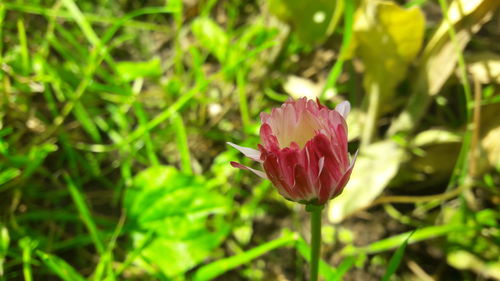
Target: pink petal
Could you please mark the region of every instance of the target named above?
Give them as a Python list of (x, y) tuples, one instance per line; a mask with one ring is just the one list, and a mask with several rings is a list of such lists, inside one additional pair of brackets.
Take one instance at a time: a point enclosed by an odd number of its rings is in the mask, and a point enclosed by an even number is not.
[(349, 166), (347, 170), (339, 181), (335, 190), (330, 196), (330, 198), (333, 198), (341, 194), (345, 186), (350, 178), (358, 153), (359, 149), (354, 155)]
[(332, 175), (328, 170), (324, 169), (320, 175), (319, 182), (318, 199), (319, 203), (322, 204), (326, 203), (330, 198), (331, 200), (330, 195), (333, 188), (334, 190), (335, 184), (335, 180)]
[(308, 176), (306, 170), (300, 165), (296, 165), (294, 169), (294, 183), (293, 192), (297, 194), (297, 198), (301, 200), (304, 200), (309, 201), (313, 199), (317, 196), (311, 183), (308, 178)]
[(254, 173), (258, 176), (265, 179), (268, 179), (265, 173), (261, 171), (253, 169), (253, 168), (248, 167), (236, 162), (232, 161), (230, 163), (233, 167), (245, 170), (248, 170)]
[(285, 198), (292, 199), (290, 186), (285, 182), (281, 172), (280, 167), (278, 163), (279, 162), (277, 156), (273, 154), (269, 154), (264, 161), (263, 166), (269, 179), (278, 190), (280, 194), (282, 194)]
[(264, 147), (269, 150), (279, 149), (279, 143), (277, 138), (273, 134), (273, 133), (272, 129), (270, 125), (266, 123), (263, 123), (260, 129), (260, 135), (261, 141)]
[(256, 161), (262, 163), (262, 160), (260, 159), (261, 155), (261, 152), (257, 150), (251, 148), (243, 147), (229, 142), (226, 143), (228, 144), (241, 152), (246, 156), (251, 159)]

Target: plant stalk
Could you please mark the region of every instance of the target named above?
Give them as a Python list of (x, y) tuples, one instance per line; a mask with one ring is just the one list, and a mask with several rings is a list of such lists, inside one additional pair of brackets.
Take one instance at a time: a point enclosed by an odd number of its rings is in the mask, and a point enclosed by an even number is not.
[(311, 248), (310, 271), (310, 281), (318, 281), (319, 263), (320, 252), (321, 240), (321, 212), (324, 206), (323, 205), (317, 206), (319, 205), (307, 205), (306, 210), (311, 213)]

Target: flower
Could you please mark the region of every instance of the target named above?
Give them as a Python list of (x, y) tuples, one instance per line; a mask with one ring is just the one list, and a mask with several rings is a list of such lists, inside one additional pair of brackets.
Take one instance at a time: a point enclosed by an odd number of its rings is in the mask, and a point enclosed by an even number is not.
[(260, 162), (265, 172), (254, 169), (235, 162), (231, 162), (232, 167), (249, 170), (261, 177), (269, 179), (278, 190), (280, 194), (289, 200), (306, 204), (322, 205), (340, 194), (350, 177), (357, 153), (350, 161), (347, 146), (347, 127), (345, 119), (350, 110), (350, 104), (346, 101), (338, 105), (333, 111), (320, 104), (319, 99), (315, 102), (304, 97), (295, 101), (290, 99), (279, 108), (274, 108), (270, 114), (261, 113), (261, 123), (260, 134), (261, 142), (258, 146), (258, 150), (240, 146), (228, 142), (228, 144), (235, 148), (251, 159)]

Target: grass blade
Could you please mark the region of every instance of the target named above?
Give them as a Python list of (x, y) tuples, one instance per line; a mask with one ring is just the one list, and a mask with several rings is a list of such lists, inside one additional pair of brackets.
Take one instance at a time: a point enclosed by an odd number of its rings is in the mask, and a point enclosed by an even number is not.
[(177, 140), (177, 143), (181, 158), (181, 168), (184, 173), (189, 174), (193, 173), (191, 166), (190, 151), (189, 152), (188, 140), (187, 136), (186, 129), (181, 116), (175, 111), (171, 119), (175, 128)]
[(342, 281), (342, 279), (343, 275), (349, 271), (349, 270), (355, 263), (358, 258), (357, 256), (350, 256), (343, 259), (343, 260), (337, 268), (335, 274), (330, 278), (326, 280), (330, 281)]
[[(397, 235), (375, 242), (367, 246), (359, 248), (353, 247), (347, 247), (341, 252), (345, 255), (353, 255), (362, 253), (371, 254), (385, 251), (396, 248), (402, 244), (407, 239), (410, 232), (407, 232), (402, 234)], [(441, 236), (453, 232), (460, 232), (470, 230), (475, 228), (464, 225), (440, 225), (438, 226), (431, 226), (415, 230), (412, 236), (408, 241), (410, 244), (424, 240), (433, 238)]]
[(406, 239), (396, 251), (391, 258), (388, 265), (386, 272), (383, 277), (381, 281), (389, 281), (390, 277), (396, 272), (404, 255), (404, 252), (410, 238), (415, 232), (416, 231), (414, 231), (410, 233)]
[(345, 60), (346, 54), (349, 50), (353, 32), (353, 28), (355, 4), (354, 1), (349, 0), (345, 0), (344, 23), (344, 31), (340, 53), (338, 60), (336, 61), (329, 74), (326, 82), (321, 92), (320, 97), (324, 98), (326, 91), (331, 88), (335, 88), (335, 84), (342, 71), (343, 64)]
[(252, 249), (237, 255), (227, 258), (219, 260), (207, 265), (200, 268), (195, 274), (193, 280), (196, 281), (200, 281), (211, 280), (216, 277), (226, 272), (239, 266), (249, 262), (254, 259), (268, 252), (278, 248), (290, 245), (297, 240), (296, 234), (289, 232), (277, 239), (271, 241), (258, 246)]
[(75, 204), (79, 212), (80, 216), (88, 230), (96, 248), (99, 253), (102, 254), (105, 252), (104, 244), (99, 236), (99, 233), (94, 221), (92, 218), (90, 211), (87, 205), (83, 196), (78, 189), (72, 180), (69, 175), (65, 175), (65, 179), (66, 179), (69, 190)]
[(90, 24), (84, 16), (74, 1), (70, 0), (62, 0), (62, 2), (71, 14), (74, 19), (79, 26), (89, 42), (94, 46), (98, 46), (100, 44), (100, 40), (92, 28)]
[(4, 225), (0, 224), (0, 280), (3, 280), (4, 275), (3, 266), (8, 250), (10, 242), (10, 238), (8, 230)]
[(10, 167), (12, 168), (8, 168), (0, 173), (0, 186), (12, 180), (17, 177), (21, 174), (21, 171), (19, 169)]
[(36, 246), (36, 241), (33, 241), (28, 237), (27, 236), (19, 240), (19, 246), (22, 250), (23, 272), (24, 280), (27, 281), (33, 281), (33, 276), (31, 267), (32, 251)]
[(86, 281), (86, 279), (79, 274), (73, 267), (60, 258), (46, 253), (39, 250), (37, 250), (36, 253), (46, 265), (50, 269), (58, 276), (65, 281)]
[(18, 37), (20, 44), (21, 49), (22, 69), (24, 75), (26, 75), (30, 72), (29, 61), (29, 52), (27, 44), (27, 40), (24, 22), (21, 18), (17, 22), (18, 33)]

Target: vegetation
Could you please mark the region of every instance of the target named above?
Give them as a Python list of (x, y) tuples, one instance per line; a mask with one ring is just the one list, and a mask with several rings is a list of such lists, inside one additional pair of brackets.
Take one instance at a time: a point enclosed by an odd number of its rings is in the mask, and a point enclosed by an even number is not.
[(359, 148), (359, 156), (350, 181), (342, 195), (330, 201), (323, 212), (323, 238), (319, 274), (325, 280), (500, 280), (499, 188), (500, 178), (500, 55), (500, 20), (497, 0), (330, 1), (324, 0), (192, 1), (20, 0), (0, 1), (0, 280), (308, 280), (309, 217), (301, 205), (284, 200), (270, 183), (231, 167), (230, 160), (253, 165), (225, 142), (254, 147), (259, 143), (259, 113), (279, 105), (289, 97), (319, 99), (330, 108), (346, 99), (353, 105), (348, 120), (351, 154)]

